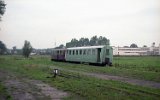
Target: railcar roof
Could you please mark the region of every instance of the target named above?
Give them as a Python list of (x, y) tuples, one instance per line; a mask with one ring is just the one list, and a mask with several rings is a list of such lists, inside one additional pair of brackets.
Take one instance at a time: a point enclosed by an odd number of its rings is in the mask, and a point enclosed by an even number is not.
[(89, 49), (98, 48), (102, 48), (106, 45), (100, 45), (98, 46), (87, 46), (83, 47), (85, 46), (81, 47), (75, 47), (67, 48), (67, 50), (80, 49)]
[(52, 49), (55, 50), (66, 50), (66, 48), (61, 48), (63, 49)]

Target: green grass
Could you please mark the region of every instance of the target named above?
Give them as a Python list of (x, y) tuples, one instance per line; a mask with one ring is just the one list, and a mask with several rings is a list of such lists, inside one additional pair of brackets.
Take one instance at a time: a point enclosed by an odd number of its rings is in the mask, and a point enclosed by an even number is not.
[[(41, 80), (54, 86), (65, 91), (68, 91), (72, 95), (68, 98), (64, 98), (67, 99), (73, 99), (77, 98), (82, 99), (91, 99), (95, 100), (112, 99), (133, 99), (131, 100), (137, 99), (141, 100), (145, 99), (150, 100), (158, 100), (160, 97), (160, 89), (156, 89), (138, 86), (132, 85), (125, 83), (117, 81), (105, 80), (103, 80), (82, 75), (79, 73), (63, 71), (60, 72), (64, 74), (71, 76), (69, 77), (61, 77), (59, 76), (54, 79), (48, 78), (45, 77), (50, 76), (49, 72), (52, 70), (48, 67), (50, 66), (54, 66), (62, 68), (67, 69), (85, 72), (91, 72), (104, 73), (123, 76), (138, 78), (148, 80), (159, 81), (160, 74), (159, 70), (160, 66), (160, 60), (159, 62), (160, 57), (125, 57), (113, 58), (115, 59), (114, 66), (112, 67), (100, 67), (87, 65), (79, 64), (74, 64), (62, 62), (51, 62), (49, 57), (45, 56), (35, 56), (31, 58), (27, 59), (22, 58), (24, 57), (16, 56), (1, 56), (0, 59), (0, 69), (3, 70), (11, 72), (20, 77), (27, 77), (29, 78)], [(150, 66), (152, 66), (152, 70), (149, 69)], [(119, 65), (116, 64), (118, 63)], [(144, 75), (147, 74), (149, 75)]]
[[(15, 56), (11, 57), (4, 57), (0, 58), (0, 59), (4, 59), (9, 62), (1, 62), (6, 64), (5, 65), (10, 64), (11, 65), (15, 64), (16, 66), (16, 63), (13, 63), (15, 59), (18, 63), (26, 66), (27, 64), (30, 65), (42, 65), (47, 67), (49, 66), (53, 66), (66, 69), (79, 71), (88, 72), (92, 72), (108, 74), (121, 76), (125, 77), (129, 77), (131, 78), (147, 80), (152, 81), (160, 82), (160, 57), (152, 57), (148, 56), (144, 57), (114, 57), (113, 67), (100, 67), (81, 64), (74, 64), (63, 62), (52, 62), (50, 61), (50, 57), (46, 56), (35, 56), (31, 58), (26, 62), (23, 57)], [(13, 60), (10, 60), (11, 59)]]
[(5, 86), (0, 82), (0, 100), (12, 100), (12, 99), (8, 92), (7, 91)]
[(102, 67), (92, 66), (81, 64), (74, 64), (63, 62), (52, 62), (51, 63), (50, 58), (46, 57), (43, 58), (43, 57), (37, 59), (36, 57), (32, 59), (36, 59), (34, 63), (41, 64), (43, 64), (47, 66), (55, 66), (60, 68), (64, 68), (72, 70), (80, 71), (91, 72), (101, 73), (115, 75), (126, 77), (130, 77), (133, 78), (146, 80), (160, 82), (160, 57), (144, 56), (146, 57), (114, 57), (113, 67)]

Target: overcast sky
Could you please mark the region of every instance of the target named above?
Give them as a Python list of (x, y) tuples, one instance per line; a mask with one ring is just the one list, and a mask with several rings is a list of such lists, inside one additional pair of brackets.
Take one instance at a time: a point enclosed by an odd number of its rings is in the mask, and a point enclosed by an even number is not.
[(12, 48), (13, 46), (17, 46), (17, 48), (22, 48), (23, 44), (24, 44), (24, 40), (29, 40), (34, 48), (53, 48), (55, 45), (55, 41), (57, 46), (61, 44), (68, 42), (73, 38), (78, 38), (85, 37), (90, 38), (95, 35), (100, 36), (104, 36), (110, 40), (111, 45), (116, 46), (122, 46), (129, 45), (132, 43), (136, 43), (139, 47), (144, 45), (151, 46), (151, 42), (156, 42), (157, 46), (160, 42), (160, 0), (5, 0), (6, 4), (6, 11), (0, 23), (0, 40), (4, 42), (8, 48)]

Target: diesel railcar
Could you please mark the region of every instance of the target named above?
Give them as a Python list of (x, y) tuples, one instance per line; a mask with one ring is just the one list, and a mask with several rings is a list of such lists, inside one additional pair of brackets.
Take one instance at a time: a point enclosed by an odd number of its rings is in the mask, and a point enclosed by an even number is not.
[(51, 60), (63, 61), (72, 62), (86, 63), (100, 65), (106, 65), (106, 64), (111, 66), (112, 65), (113, 57), (113, 51), (111, 46), (107, 45), (101, 45), (97, 46), (91, 46), (79, 47), (75, 47), (63, 49), (55, 49), (53, 50)]

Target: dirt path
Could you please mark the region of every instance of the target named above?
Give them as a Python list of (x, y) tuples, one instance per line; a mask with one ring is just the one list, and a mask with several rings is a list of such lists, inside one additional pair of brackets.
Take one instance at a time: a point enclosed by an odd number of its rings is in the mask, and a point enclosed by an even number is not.
[(61, 70), (72, 72), (74, 72), (89, 76), (98, 78), (108, 80), (114, 80), (123, 82), (135, 85), (143, 86), (147, 87), (158, 88), (160, 89), (160, 83), (152, 81), (149, 81), (137, 79), (129, 78), (118, 76), (110, 75), (106, 74), (94, 73), (90, 73), (79, 71), (65, 69), (52, 66), (49, 68), (57, 68)]
[(10, 73), (0, 70), (0, 79), (4, 84), (6, 86), (9, 93), (13, 98), (13, 100), (59, 100), (69, 95), (65, 92), (58, 90), (57, 89), (52, 87), (47, 84), (43, 83), (42, 81), (36, 80), (32, 80), (24, 78), (19, 78)]
[(151, 81), (142, 80), (129, 78), (122, 77), (118, 76), (114, 76), (105, 74), (89, 73), (85, 73), (83, 74), (87, 75), (99, 78), (107, 80), (115, 80), (128, 83), (130, 84), (143, 86), (155, 88), (159, 88), (160, 90), (160, 83)]

